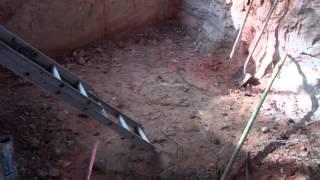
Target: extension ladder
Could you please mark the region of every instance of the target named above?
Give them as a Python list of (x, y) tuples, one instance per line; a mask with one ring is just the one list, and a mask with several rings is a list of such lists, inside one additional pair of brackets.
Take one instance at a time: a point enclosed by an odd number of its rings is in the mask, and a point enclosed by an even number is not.
[(29, 44), (2, 26), (0, 24), (0, 64), (22, 77), (39, 86), (53, 95), (68, 103), (90, 117), (97, 120), (118, 133), (123, 137), (132, 140), (134, 144), (140, 144), (148, 149), (153, 149), (153, 146), (148, 139), (143, 130), (142, 126), (115, 108), (105, 103), (95, 95), (90, 87), (70, 72), (40, 51), (34, 48)]

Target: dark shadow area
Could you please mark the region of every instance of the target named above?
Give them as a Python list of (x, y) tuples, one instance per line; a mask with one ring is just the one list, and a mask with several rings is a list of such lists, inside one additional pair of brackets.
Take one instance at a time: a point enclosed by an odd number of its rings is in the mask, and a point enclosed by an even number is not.
[(241, 173), (236, 176), (235, 176), (231, 179), (238, 180), (245, 180), (243, 179), (252, 180), (261, 179), (265, 180), (270, 179), (291, 179), (308, 178), (308, 180), (317, 180), (320, 178), (320, 174), (319, 171), (320, 167), (314, 164), (312, 165), (305, 165), (305, 163), (298, 161), (288, 159), (287, 162), (281, 162), (277, 163), (269, 162), (264, 162), (263, 165), (251, 163), (246, 164), (246, 168), (242, 169)]
[(289, 56), (290, 58), (294, 63), (297, 67), (297, 69), (300, 75), (302, 76), (303, 80), (303, 88), (308, 95), (309, 95), (311, 103), (311, 110), (304, 116), (302, 120), (303, 122), (308, 121), (310, 121), (314, 113), (318, 110), (319, 106), (318, 98), (316, 96), (317, 89), (318, 87), (311, 86), (308, 82), (308, 81), (297, 60), (296, 60), (291, 56)]
[(194, 40), (193, 46), (199, 51), (207, 53), (215, 54), (217, 49), (222, 48), (231, 48), (235, 34), (235, 30), (232, 24), (231, 13), (232, 12), (228, 10), (232, 7), (224, 1), (203, 1), (185, 0), (181, 0), (181, 11), (178, 15), (179, 19), (186, 28), (188, 32)]

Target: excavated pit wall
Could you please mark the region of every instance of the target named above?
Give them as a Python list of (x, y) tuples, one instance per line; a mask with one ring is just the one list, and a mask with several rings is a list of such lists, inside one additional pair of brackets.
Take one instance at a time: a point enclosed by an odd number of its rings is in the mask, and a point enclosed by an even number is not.
[(235, 29), (233, 26), (230, 10), (230, 3), (226, 3), (225, 0), (181, 0), (181, 8), (179, 14), (179, 18), (184, 26), (186, 27), (188, 32), (190, 33), (194, 40), (194, 45), (197, 49), (201, 51), (212, 52), (219, 48), (224, 47), (230, 47), (234, 38), (235, 34)]
[[(284, 0), (279, 2), (273, 14), (265, 32), (254, 54), (253, 58), (256, 69), (255, 77), (262, 80), (262, 82), (266, 81), (269, 74), (273, 72), (274, 66), (287, 52), (289, 57), (279, 77), (274, 86), (273, 91), (276, 93), (270, 98), (275, 102), (275, 106), (283, 111), (290, 118), (308, 121), (312, 120), (316, 120), (320, 118), (319, 102), (320, 94), (320, 35), (319, 30), (320, 26), (317, 22), (320, 18), (320, 0)], [(268, 0), (263, 1), (255, 1), (254, 5), (244, 31), (242, 39), (248, 46), (250, 52), (253, 48), (253, 42), (257, 39), (258, 33), (261, 29), (268, 12), (274, 1)], [(244, 17), (243, 2), (239, 1), (233, 1), (231, 12), (236, 28)], [(247, 11), (248, 6), (244, 7)]]
[(104, 36), (113, 38), (134, 32), (140, 30), (144, 27), (156, 24), (174, 15), (176, 0), (57, 0), (53, 1), (47, 0), (0, 0), (0, 23), (12, 31), (16, 33), (35, 46), (52, 54), (62, 52), (87, 44)]
[[(289, 118), (300, 119), (316, 119), (320, 118), (319, 102), (320, 94), (320, 35), (319, 31), (320, 7), (320, 0), (280, 0), (273, 14), (265, 32), (253, 56), (251, 65), (254, 69), (254, 76), (262, 82), (263, 87), (266, 83), (269, 76), (273, 71), (275, 63), (288, 52), (290, 56), (272, 90), (279, 94), (273, 96), (277, 107), (287, 114)], [(217, 48), (224, 47), (230, 47), (243, 20), (251, 0), (182, 0), (179, 17), (193, 38), (195, 47), (206, 52), (213, 53)], [(269, 10), (275, 0), (255, 0), (242, 36), (242, 42), (236, 53), (246, 53), (252, 50), (254, 42), (258, 35), (267, 16)], [(246, 54), (242, 55), (237, 55), (233, 62), (244, 62)], [(249, 51), (240, 51), (247, 49)]]

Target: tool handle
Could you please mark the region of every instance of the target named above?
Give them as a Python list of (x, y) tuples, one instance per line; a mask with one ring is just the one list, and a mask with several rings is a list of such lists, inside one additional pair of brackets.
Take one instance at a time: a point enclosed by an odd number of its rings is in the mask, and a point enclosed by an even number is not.
[(241, 38), (242, 33), (244, 28), (249, 15), (249, 13), (253, 4), (254, 0), (252, 0), (250, 4), (245, 17), (241, 27), (239, 31), (236, 39), (231, 52), (229, 57), (230, 61), (231, 61), (234, 55), (236, 47), (237, 47), (239, 42)]
[(259, 34), (258, 38), (255, 43), (253, 48), (246, 60), (244, 66), (243, 73), (246, 74), (247, 65), (256, 49), (259, 42), (265, 29), (266, 29), (268, 23), (275, 8), (279, 1), (280, 0), (276, 0), (273, 5), (269, 12), (266, 20), (264, 24), (263, 23), (263, 27)]

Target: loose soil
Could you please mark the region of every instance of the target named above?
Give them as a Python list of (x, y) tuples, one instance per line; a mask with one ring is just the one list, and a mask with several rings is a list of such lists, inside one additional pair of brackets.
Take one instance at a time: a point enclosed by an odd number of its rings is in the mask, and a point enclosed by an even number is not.
[[(193, 46), (193, 41), (181, 27), (172, 22), (162, 28), (141, 34), (133, 35), (129, 38), (114, 42), (104, 41), (98, 42), (86, 48), (75, 50), (72, 54), (59, 58), (60, 63), (93, 87), (98, 96), (110, 104), (117, 107), (144, 126), (146, 133), (156, 148), (156, 152), (149, 152), (138, 148), (132, 149), (130, 141), (121, 139), (119, 135), (93, 119), (87, 117), (71, 107), (51, 96), (37, 87), (23, 80), (2, 68), (0, 75), (0, 115), (1, 131), (11, 133), (14, 137), (17, 162), (21, 179), (52, 179), (73, 180), (84, 179), (88, 167), (92, 149), (95, 142), (100, 141), (92, 180), (119, 179), (219, 179), (247, 121), (262, 93), (260, 86), (239, 88), (234, 76), (241, 68), (244, 53), (231, 63), (227, 59), (229, 49), (221, 49), (211, 54), (204, 54), (196, 51)], [(297, 124), (278, 111), (274, 102), (268, 101), (264, 106), (240, 154), (231, 176), (234, 179), (245, 179), (247, 171), (248, 179), (302, 179), (314, 175), (317, 180), (319, 169), (319, 130), (320, 124), (316, 122), (309, 124)]]

